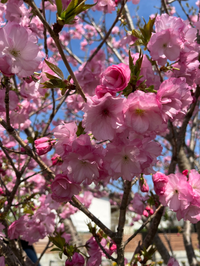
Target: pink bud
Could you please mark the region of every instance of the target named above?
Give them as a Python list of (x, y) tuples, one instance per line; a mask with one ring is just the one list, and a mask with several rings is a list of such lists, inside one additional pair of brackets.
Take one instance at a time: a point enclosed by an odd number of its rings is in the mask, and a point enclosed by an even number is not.
[(150, 209), (150, 206), (146, 206), (145, 210), (146, 209), (148, 211), (150, 211), (151, 207)]
[(112, 244), (112, 247), (111, 245), (110, 250), (114, 252), (115, 250), (116, 252), (117, 248), (116, 244)]
[(146, 181), (146, 179), (142, 178), (141, 178), (139, 182), (140, 188), (141, 191), (144, 192), (148, 192), (149, 191), (149, 187)]
[(150, 215), (153, 215), (154, 214), (154, 210), (151, 208), (149, 212)]
[(55, 142), (53, 139), (53, 141), (51, 140), (47, 137), (43, 137), (34, 141), (35, 145), (36, 151), (38, 154), (39, 155), (43, 155), (45, 154), (52, 149), (52, 147)]
[(186, 176), (188, 175), (188, 170), (187, 169), (183, 171), (182, 174)]
[(56, 154), (51, 158), (52, 164), (53, 166), (57, 164), (59, 165), (63, 164), (61, 163), (63, 162), (61, 157), (57, 154)]
[(143, 214), (146, 218), (147, 217), (149, 216), (149, 213), (145, 210), (144, 209)]
[(48, 142), (50, 139), (47, 137), (43, 137), (41, 138), (40, 138), (34, 141), (35, 145), (36, 146), (43, 143)]
[(0, 186), (0, 195), (4, 194), (3, 190)]

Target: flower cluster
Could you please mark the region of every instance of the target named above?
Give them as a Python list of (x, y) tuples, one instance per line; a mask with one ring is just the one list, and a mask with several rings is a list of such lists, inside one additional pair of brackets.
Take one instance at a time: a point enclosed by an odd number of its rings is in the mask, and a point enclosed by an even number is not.
[(179, 173), (175, 174), (171, 174), (167, 176), (159, 172), (153, 175), (154, 188), (156, 193), (159, 197), (160, 202), (165, 206), (168, 206), (172, 211), (176, 212), (178, 220), (182, 219), (191, 221), (193, 223), (197, 223), (200, 219), (200, 191), (199, 186), (200, 174), (195, 170), (191, 170), (188, 177), (184, 174)]
[[(68, 202), (73, 194), (78, 194), (81, 189), (80, 185), (83, 184), (89, 185), (93, 182), (98, 183), (99, 181), (108, 182), (110, 178), (115, 179), (121, 177), (125, 180), (132, 181), (134, 177), (142, 173), (147, 174), (154, 173), (153, 166), (162, 150), (160, 144), (154, 141), (157, 134), (162, 134), (166, 133), (168, 118), (172, 121), (176, 119), (180, 120), (187, 110), (193, 99), (190, 92), (190, 88), (187, 84), (185, 78), (170, 78), (162, 83), (158, 88), (157, 93), (145, 92), (140, 90), (130, 93), (127, 98), (123, 98), (119, 92), (124, 90), (128, 84), (130, 79), (130, 71), (128, 66), (123, 63), (109, 67), (101, 74), (100, 84), (96, 89), (96, 95), (88, 97), (87, 103), (84, 104), (82, 109), (84, 113), (82, 124), (86, 133), (77, 137), (76, 133), (78, 129), (74, 122), (64, 124), (54, 128), (53, 133), (57, 140), (55, 147), (56, 153), (60, 156), (62, 163), (60, 166), (61, 174), (57, 175), (51, 186), (54, 199), (60, 201), (64, 200)], [(144, 179), (140, 191), (147, 192), (149, 191)], [(100, 144), (95, 143), (89, 136), (91, 133)], [(105, 143), (103, 147), (100, 143)]]

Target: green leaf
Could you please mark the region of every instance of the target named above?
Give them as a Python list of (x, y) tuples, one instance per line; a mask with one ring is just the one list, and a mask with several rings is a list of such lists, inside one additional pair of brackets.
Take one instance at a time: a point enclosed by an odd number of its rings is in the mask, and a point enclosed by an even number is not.
[(63, 250), (63, 248), (65, 244), (65, 239), (62, 237), (61, 236), (58, 232), (57, 235), (55, 237), (51, 237), (50, 235), (49, 239), (53, 244), (62, 250)]
[(134, 46), (139, 45), (137, 46), (144, 45), (142, 40), (138, 39), (131, 45), (129, 46)]
[(62, 1), (60, 0), (55, 0), (57, 8), (57, 13), (59, 17), (62, 11), (62, 6), (63, 8), (62, 3)]
[(58, 20), (57, 18), (59, 24), (63, 25), (63, 23), (66, 24), (70, 24), (74, 23), (75, 19), (75, 16), (88, 9), (96, 5), (96, 3), (91, 5), (85, 5), (85, 1), (87, 0), (72, 0), (68, 6), (66, 10), (64, 10), (60, 15), (59, 13)]
[(47, 78), (50, 79), (55, 79), (60, 80), (60, 78), (57, 78), (57, 77), (50, 74), (46, 72), (44, 72)]
[(154, 85), (150, 85), (149, 87), (145, 89), (145, 91), (155, 93), (157, 93), (156, 89), (155, 91), (154, 89)]
[(153, 30), (153, 28), (157, 14), (153, 19), (149, 19), (148, 23), (146, 24), (145, 20), (144, 19), (145, 24), (143, 30), (144, 30), (147, 43), (148, 43), (151, 37)]
[(64, 77), (63, 73), (60, 69), (60, 68), (53, 64), (49, 62), (45, 59), (44, 59), (46, 63), (52, 71), (58, 75), (61, 79), (64, 79)]
[(61, 90), (61, 94), (64, 95), (67, 90), (67, 86), (66, 88), (62, 88)]
[(61, 260), (62, 258), (63, 252), (59, 252), (59, 256)]
[(139, 81), (139, 76), (141, 69), (142, 62), (143, 60), (143, 56), (141, 52), (141, 49), (140, 51), (139, 58), (137, 60), (135, 66), (135, 74), (138, 78)]
[(84, 0), (83, 4), (79, 5), (75, 10), (76, 15), (77, 15), (82, 12), (85, 11), (90, 8), (96, 5), (96, 2), (95, 4), (87, 5), (84, 4), (85, 1)]
[(145, 20), (144, 19), (144, 23), (145, 23), (143, 27), (139, 27), (139, 30), (134, 29), (133, 31), (132, 29), (132, 35), (138, 39), (138, 40), (135, 41), (134, 45), (144, 45), (146, 50), (147, 46), (147, 45), (151, 37), (153, 30), (154, 22), (155, 24), (156, 15), (155, 18), (151, 19), (150, 18), (147, 24)]
[(60, 252), (61, 251), (60, 248), (54, 248), (49, 251), (59, 251)]
[(53, 88), (51, 89), (58, 88), (67, 88), (67, 87), (66, 83), (62, 80), (57, 78), (53, 79), (50, 79), (50, 80), (43, 83), (41, 84), (43, 84), (43, 88)]
[(4, 197), (0, 199), (0, 209), (3, 208), (5, 201), (6, 203), (6, 198)]
[(84, 127), (83, 129), (82, 122), (83, 121), (81, 121), (78, 126), (77, 128), (77, 132), (76, 133), (77, 137), (83, 134), (85, 134), (84, 130), (86, 129)]
[(133, 59), (131, 55), (130, 50), (129, 51), (129, 67), (131, 71), (131, 75), (134, 75), (134, 68)]
[(71, 0), (71, 1), (68, 6), (66, 10), (64, 10), (60, 15), (60, 17), (63, 21), (64, 19), (65, 24), (67, 24), (67, 20), (72, 19), (73, 16), (73, 18), (75, 17), (75, 13), (74, 11), (75, 9), (78, 5), (78, 0)]
[(140, 31), (135, 29), (133, 30), (132, 31), (132, 35), (137, 38), (140, 39), (142, 38), (142, 35)]
[(28, 143), (32, 143), (30, 144), (34, 143), (34, 139), (31, 137), (27, 137)]
[(134, 89), (133, 86), (129, 84), (128, 85), (123, 91), (123, 95), (126, 96), (127, 96), (134, 91), (135, 91), (135, 87)]
[(64, 10), (68, 13), (72, 11), (76, 8), (79, 3), (78, 0), (71, 0), (66, 10)]

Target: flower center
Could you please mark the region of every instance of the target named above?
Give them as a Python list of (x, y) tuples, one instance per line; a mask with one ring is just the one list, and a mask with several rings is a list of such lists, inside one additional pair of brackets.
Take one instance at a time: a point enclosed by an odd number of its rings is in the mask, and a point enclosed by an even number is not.
[(145, 111), (141, 109), (140, 110), (139, 108), (135, 110), (135, 114), (140, 115), (138, 116), (142, 116), (143, 115)]
[(126, 155), (124, 155), (124, 161), (128, 161), (129, 157)]
[(14, 57), (18, 57), (20, 55), (20, 51), (18, 51), (14, 49), (10, 51), (10, 54), (14, 56)]
[(109, 112), (108, 109), (104, 109), (102, 112), (102, 113), (104, 116), (108, 116)]

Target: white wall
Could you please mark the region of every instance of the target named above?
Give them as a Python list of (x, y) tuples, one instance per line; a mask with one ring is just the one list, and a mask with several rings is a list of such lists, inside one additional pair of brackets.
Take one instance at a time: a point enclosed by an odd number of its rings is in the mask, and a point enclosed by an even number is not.
[[(93, 198), (92, 202), (89, 208), (89, 209), (96, 217), (100, 219), (102, 223), (103, 223), (109, 228), (110, 228), (111, 222), (111, 213), (110, 202), (108, 198)], [(90, 221), (90, 219), (83, 213), (79, 211), (80, 212), (78, 212), (71, 216), (73, 222), (78, 232), (87, 232), (89, 231), (87, 225)]]

